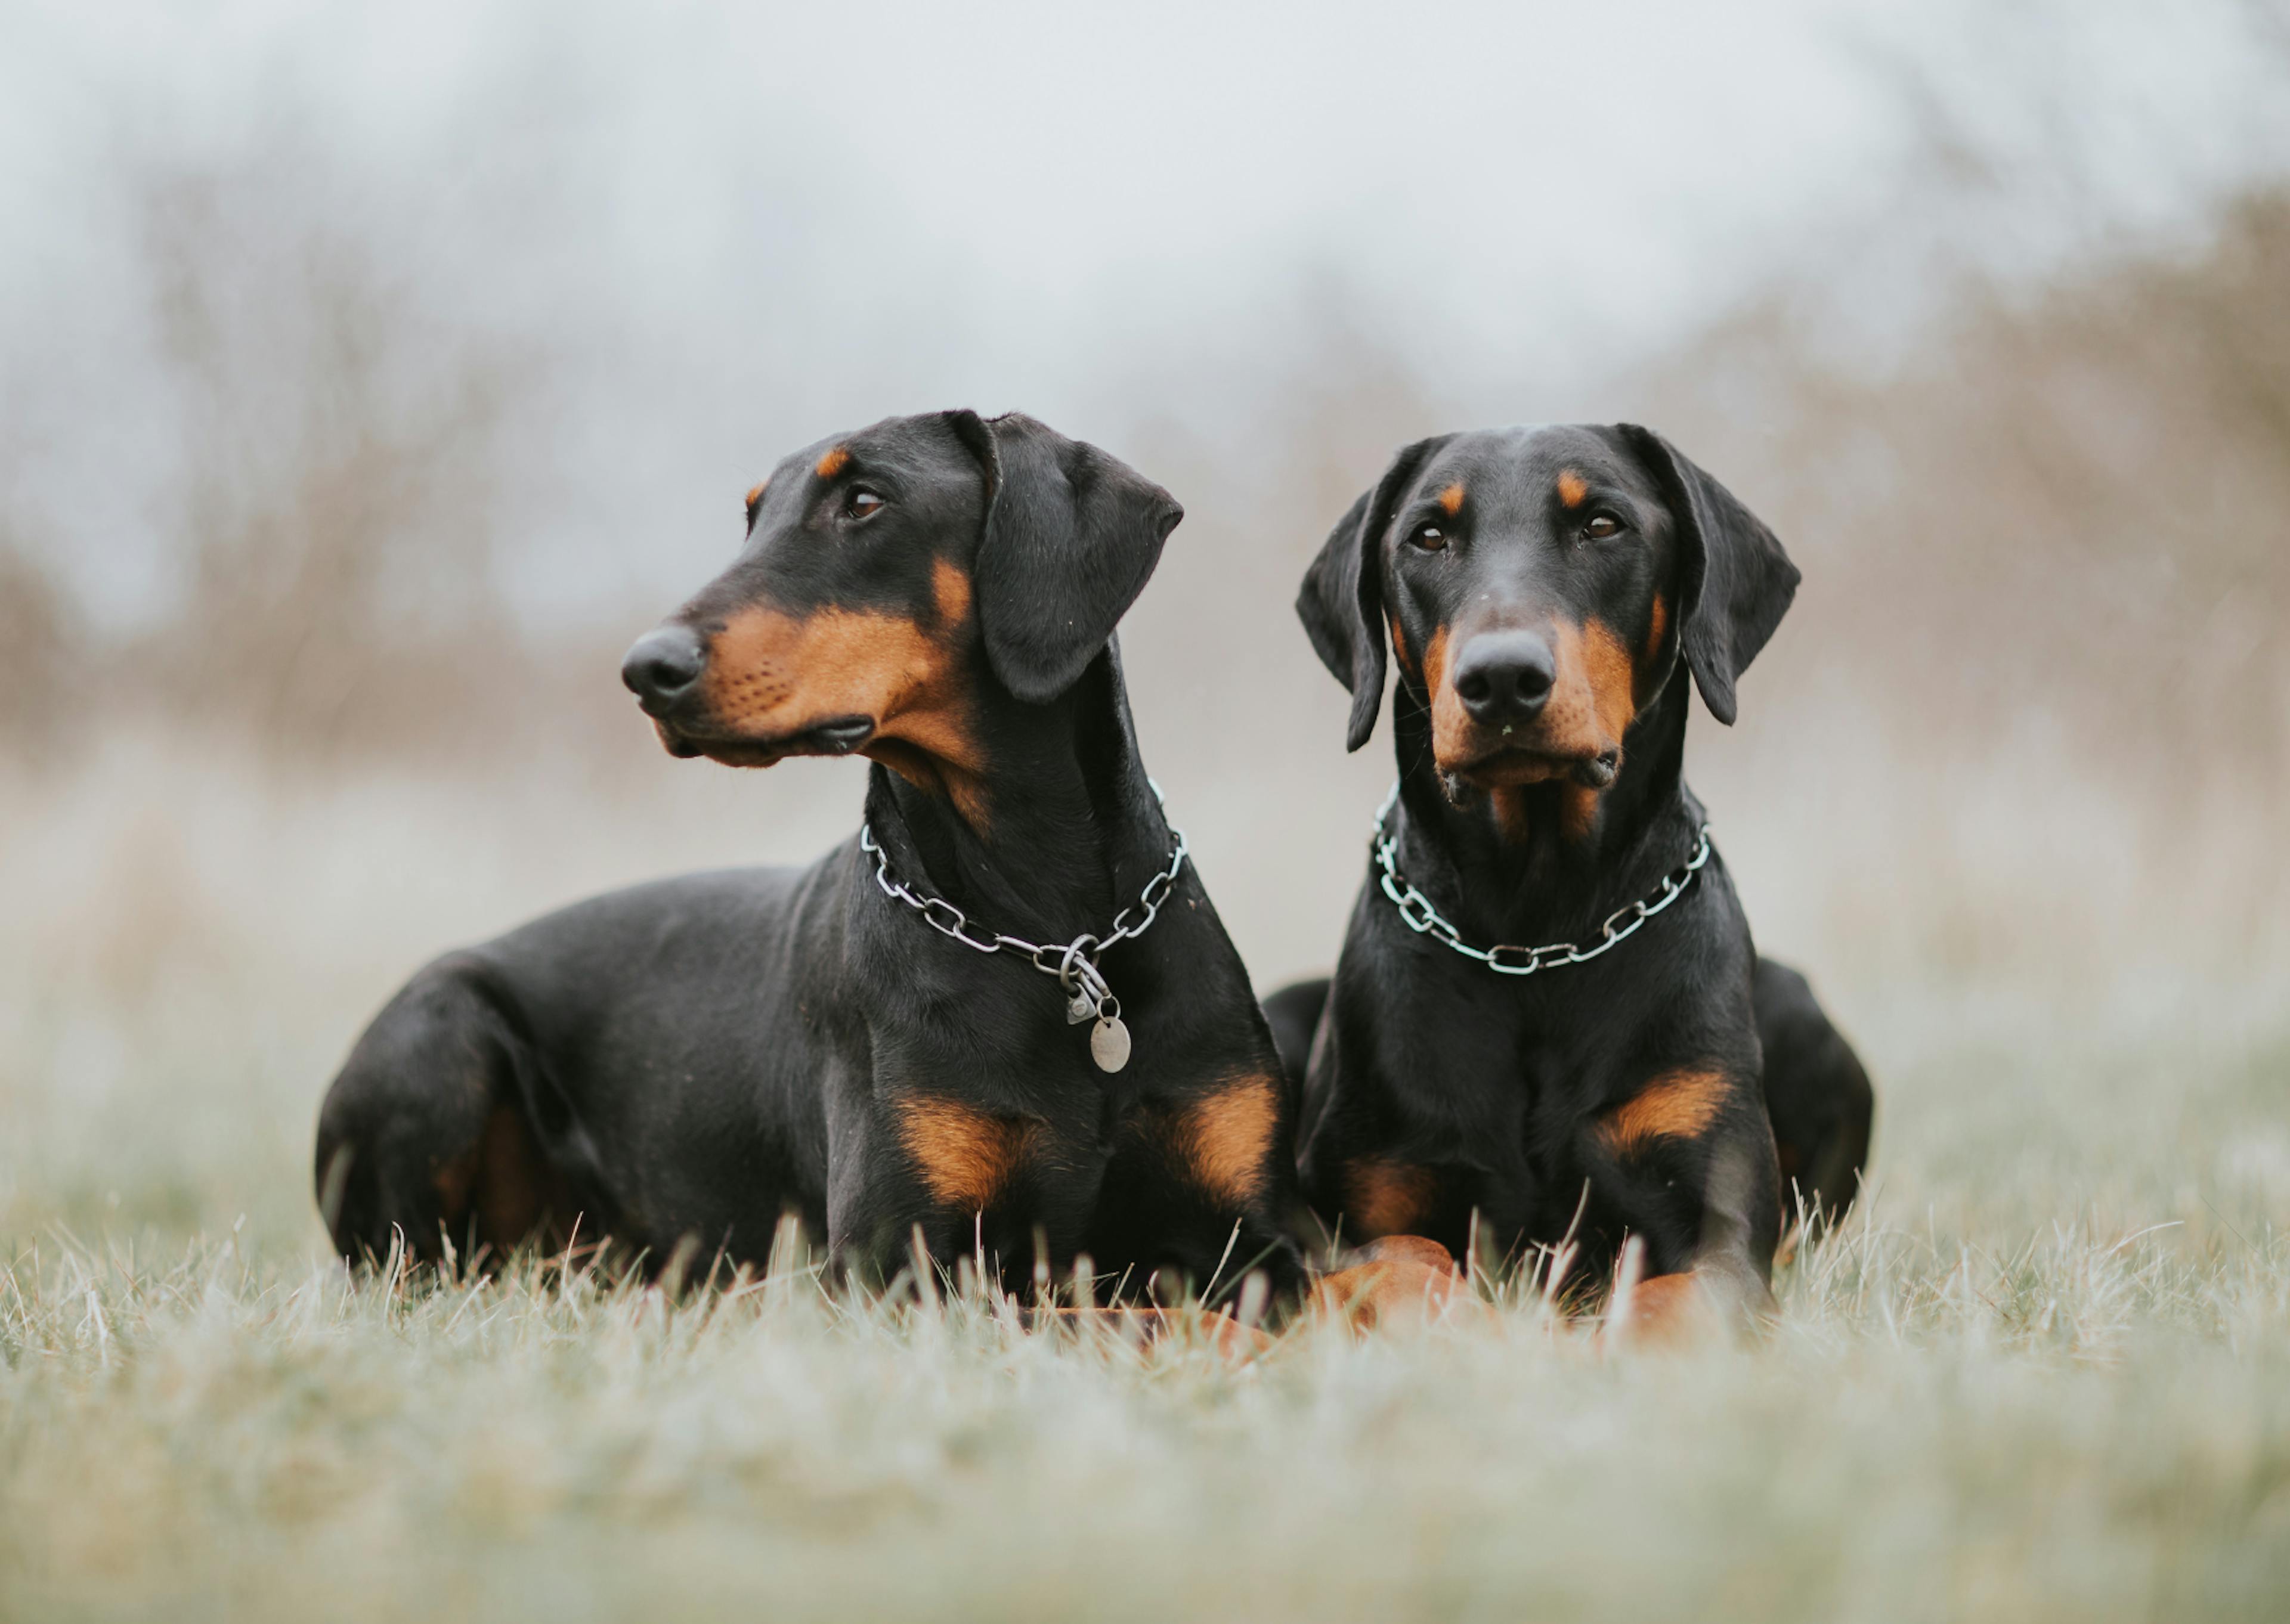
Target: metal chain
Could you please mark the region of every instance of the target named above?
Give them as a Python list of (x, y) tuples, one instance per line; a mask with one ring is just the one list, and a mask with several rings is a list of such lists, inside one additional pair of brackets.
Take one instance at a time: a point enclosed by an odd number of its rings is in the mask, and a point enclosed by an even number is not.
[[(1056, 978), (1069, 997), (1085, 994), (1099, 1014), (1117, 1014), (1119, 1007), (1096, 963), (1103, 952), (1119, 941), (1141, 936), (1151, 925), (1171, 892), (1189, 850), (1184, 832), (1171, 825), (1174, 844), (1166, 868), (1149, 879), (1136, 903), (1122, 908), (1103, 937), (1086, 932), (1068, 943), (1037, 944), (1007, 934), (973, 926), (963, 910), (942, 897), (920, 895), (891, 873), (888, 856), (872, 835), (871, 823), (862, 822), (861, 849), (875, 857), (875, 881), (885, 894), (917, 911), (929, 926), (978, 952), (992, 954), (1007, 950), (1025, 955), (1036, 969)], [(1141, 908), (1141, 916), (1133, 921), (1130, 915)]]
[(1398, 868), (1396, 837), (1388, 832), (1387, 822), (1398, 800), (1399, 786), (1396, 781), (1375, 817), (1371, 848), (1380, 870), (1381, 886), (1409, 927), (1504, 975), (1527, 976), (1547, 968), (1588, 962), (1613, 949), (1677, 900), (1713, 853), (1709, 824), (1701, 824), (1693, 852), (1683, 866), (1665, 876), (1656, 894), (1618, 908), (1603, 922), (1599, 941), (1587, 948), (1563, 942), (1532, 948), (1502, 943), (1485, 950), (1471, 946)]

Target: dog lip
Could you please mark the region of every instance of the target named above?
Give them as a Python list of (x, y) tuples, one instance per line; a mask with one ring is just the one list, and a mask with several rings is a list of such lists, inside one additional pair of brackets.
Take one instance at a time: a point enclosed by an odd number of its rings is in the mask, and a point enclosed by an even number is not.
[(836, 756), (848, 755), (866, 743), (875, 732), (876, 725), (872, 718), (861, 716), (850, 716), (832, 719), (814, 725), (799, 735), (802, 740), (814, 744), (821, 753)]
[[(1550, 751), (1521, 745), (1505, 745), (1443, 769), (1453, 775), (1473, 781), (1483, 778), (1493, 783), (1509, 783), (1564, 776), (1596, 756), (1580, 753)], [(1512, 775), (1525, 770), (1535, 770), (1531, 778), (1520, 779)]]
[(873, 718), (852, 716), (837, 717), (794, 732), (762, 736), (717, 732), (656, 719), (655, 726), (667, 750), (679, 757), (705, 756), (731, 765), (767, 766), (793, 755), (845, 756), (863, 747), (877, 731)]

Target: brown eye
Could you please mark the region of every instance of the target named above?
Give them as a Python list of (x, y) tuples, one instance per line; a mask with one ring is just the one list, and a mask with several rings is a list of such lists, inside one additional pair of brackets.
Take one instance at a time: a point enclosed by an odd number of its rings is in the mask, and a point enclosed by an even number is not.
[(884, 499), (872, 491), (864, 487), (854, 487), (846, 497), (845, 510), (850, 516), (861, 519), (867, 517), (885, 506)]
[(1584, 535), (1590, 539), (1605, 539), (1619, 533), (1621, 527), (1618, 520), (1611, 515), (1600, 514), (1591, 518), (1584, 529)]
[(1427, 551), (1438, 551), (1447, 547), (1447, 539), (1443, 530), (1437, 524), (1427, 523), (1417, 526), (1409, 538), (1412, 545)]

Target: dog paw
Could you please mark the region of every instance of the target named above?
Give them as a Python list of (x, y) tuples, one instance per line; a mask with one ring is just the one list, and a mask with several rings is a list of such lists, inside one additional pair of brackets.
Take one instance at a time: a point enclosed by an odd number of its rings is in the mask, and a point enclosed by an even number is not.
[(1490, 1313), (1470, 1292), (1444, 1249), (1434, 1247), (1442, 1260), (1437, 1264), (1424, 1261), (1420, 1254), (1405, 1254), (1358, 1263), (1319, 1278), (1313, 1288), (1312, 1305), (1316, 1317), (1347, 1324), (1357, 1332), (1402, 1326), (1419, 1325), (1457, 1314)]
[(1707, 1285), (1690, 1271), (1652, 1276), (1619, 1292), (1608, 1308), (1601, 1334), (1601, 1346), (1609, 1351), (1676, 1352), (1726, 1341), (1728, 1324)]

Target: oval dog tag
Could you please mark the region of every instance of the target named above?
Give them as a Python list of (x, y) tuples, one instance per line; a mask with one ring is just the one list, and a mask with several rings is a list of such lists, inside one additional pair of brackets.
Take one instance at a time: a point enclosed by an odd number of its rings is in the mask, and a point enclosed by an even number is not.
[(1101, 1070), (1109, 1074), (1119, 1072), (1125, 1065), (1131, 1055), (1131, 1038), (1125, 1024), (1117, 1016), (1101, 1016), (1091, 1034), (1090, 1049), (1093, 1060)]

